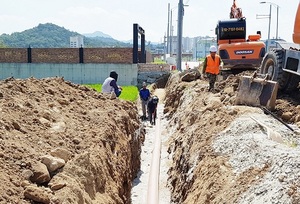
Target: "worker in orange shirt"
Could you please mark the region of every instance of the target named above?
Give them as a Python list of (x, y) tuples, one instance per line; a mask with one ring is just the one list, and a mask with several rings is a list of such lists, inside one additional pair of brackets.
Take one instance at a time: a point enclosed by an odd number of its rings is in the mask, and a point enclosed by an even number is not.
[(209, 79), (209, 87), (208, 91), (213, 91), (214, 89), (214, 85), (216, 81), (217, 75), (218, 75), (220, 71), (221, 63), (222, 62), (220, 57), (217, 53), (216, 55), (217, 50), (216, 46), (211, 46), (209, 52), (210, 50), (210, 54), (206, 56), (205, 61), (204, 59), (202, 74)]

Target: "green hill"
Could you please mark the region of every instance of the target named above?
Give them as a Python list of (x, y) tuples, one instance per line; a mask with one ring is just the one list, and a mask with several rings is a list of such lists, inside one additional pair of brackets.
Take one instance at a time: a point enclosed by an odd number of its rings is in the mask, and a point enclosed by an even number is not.
[[(0, 45), (7, 47), (16, 48), (28, 48), (29, 46), (33, 48), (68, 48), (70, 43), (70, 37), (80, 35), (79, 33), (70, 31), (64, 28), (51, 23), (44, 24), (40, 24), (36, 27), (26, 30), (22, 32), (17, 32), (10, 34), (12, 35), (4, 34), (0, 35)], [(100, 37), (84, 37), (84, 47), (133, 47), (128, 43), (124, 43), (120, 41), (116, 40), (112, 38)]]

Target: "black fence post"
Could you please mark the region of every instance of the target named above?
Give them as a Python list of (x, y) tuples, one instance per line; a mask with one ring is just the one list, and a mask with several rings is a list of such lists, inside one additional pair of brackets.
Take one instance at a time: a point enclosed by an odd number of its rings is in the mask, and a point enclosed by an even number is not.
[[(137, 24), (133, 24), (133, 64), (140, 63), (145, 63), (146, 61), (145, 41), (145, 33), (144, 29)], [(139, 56), (139, 46), (138, 41), (139, 33), (141, 36), (141, 56)]]
[(133, 64), (134, 64), (138, 63), (139, 59), (138, 61), (139, 58), (138, 57), (138, 24), (133, 24)]
[(28, 63), (32, 63), (32, 54), (31, 50), (32, 52), (30, 45), (27, 49), (27, 61)]
[(142, 34), (141, 35), (141, 57), (140, 62), (142, 63), (146, 63), (146, 57), (145, 42), (145, 37), (144, 33)]
[(83, 47), (80, 47), (79, 50), (79, 63), (84, 63), (84, 57), (83, 59), (84, 54)]

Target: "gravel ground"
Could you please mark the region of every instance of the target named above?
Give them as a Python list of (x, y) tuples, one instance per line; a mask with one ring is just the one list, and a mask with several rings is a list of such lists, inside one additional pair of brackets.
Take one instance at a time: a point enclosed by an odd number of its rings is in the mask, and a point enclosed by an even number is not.
[(257, 168), (262, 168), (267, 165), (269, 169), (268, 173), (263, 178), (257, 177), (257, 184), (250, 187), (241, 197), (239, 203), (292, 203), (291, 198), (288, 194), (293, 193), (293, 185), (299, 183), (300, 179), (300, 153), (299, 140), (295, 139), (292, 132), (288, 133), (286, 127), (273, 118), (264, 114), (255, 113), (250, 115), (253, 117), (267, 125), (271, 129), (280, 133), (285, 143), (279, 143), (268, 138), (266, 130), (258, 125), (255, 121), (251, 119), (249, 114), (243, 115), (235, 120), (227, 129), (219, 134), (215, 141), (213, 146), (218, 153), (224, 154), (229, 156), (229, 160), (235, 174), (237, 175), (252, 167)]

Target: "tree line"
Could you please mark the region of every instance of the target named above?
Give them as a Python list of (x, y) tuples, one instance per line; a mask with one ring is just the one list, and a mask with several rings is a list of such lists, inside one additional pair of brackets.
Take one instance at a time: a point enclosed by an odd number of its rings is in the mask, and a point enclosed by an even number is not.
[[(26, 48), (30, 47), (35, 48), (66, 48), (70, 47), (70, 37), (82, 35), (76, 32), (70, 31), (64, 28), (51, 23), (44, 24), (40, 24), (36, 27), (26, 30), (22, 32), (15, 32), (11, 34), (4, 34), (0, 35), (0, 47), (3, 48), (5, 47), (10, 48)], [(102, 37), (89, 37), (83, 36), (84, 40), (84, 47), (89, 47), (93, 48), (98, 47), (132, 47), (131, 43), (126, 43), (116, 40), (112, 38)]]

